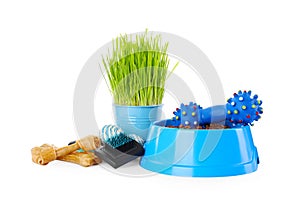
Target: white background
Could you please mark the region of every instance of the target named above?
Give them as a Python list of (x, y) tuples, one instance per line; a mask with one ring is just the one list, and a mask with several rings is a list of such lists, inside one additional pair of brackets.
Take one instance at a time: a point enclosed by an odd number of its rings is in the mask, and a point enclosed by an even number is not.
[[(296, 72), (300, 65), (300, 6), (298, 1), (265, 1), (261, 0), (247, 1), (169, 1), (91, 1), (12, 1), (0, 2), (0, 94), (1, 178), (0, 204), (136, 204), (170, 204), (174, 203), (215, 204), (269, 204), (277, 202), (281, 204), (299, 204), (299, 185), (300, 181), (299, 156), (299, 76)], [(207, 55), (214, 65), (222, 81), (226, 97), (240, 89), (253, 89), (263, 101), (264, 113), (262, 119), (252, 129), (254, 140), (259, 152), (261, 163), (257, 172), (248, 175), (220, 178), (187, 178), (158, 175), (143, 177), (127, 177), (112, 173), (100, 166), (85, 168), (75, 165), (56, 161), (46, 166), (41, 166), (31, 163), (30, 148), (46, 143), (52, 143), (58, 146), (62, 146), (78, 137), (73, 122), (73, 94), (76, 81), (82, 67), (90, 56), (100, 47), (119, 34), (142, 31), (146, 28), (152, 30), (173, 33), (193, 42)], [(97, 118), (111, 120), (111, 116), (100, 115), (102, 110), (96, 103)], [(199, 93), (199, 99), (207, 97), (207, 93)], [(104, 100), (111, 101), (110, 95), (103, 95)], [(101, 94), (98, 89), (97, 95)]]

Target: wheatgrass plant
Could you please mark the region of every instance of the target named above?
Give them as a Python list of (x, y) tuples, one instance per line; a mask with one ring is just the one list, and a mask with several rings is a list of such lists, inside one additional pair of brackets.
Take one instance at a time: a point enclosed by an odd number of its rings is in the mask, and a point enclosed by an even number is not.
[(155, 35), (151, 34), (146, 30), (143, 34), (137, 35), (135, 39), (132, 39), (132, 36), (122, 35), (113, 40), (113, 47), (112, 52), (105, 57), (102, 56), (103, 65), (107, 74), (111, 92), (114, 99), (114, 103), (118, 105), (137, 106), (158, 105), (162, 103), (165, 90), (165, 83), (167, 79), (177, 66), (179, 62), (177, 62), (168, 75), (168, 69), (170, 61), (169, 57), (167, 53), (168, 43), (162, 43), (161, 35)]

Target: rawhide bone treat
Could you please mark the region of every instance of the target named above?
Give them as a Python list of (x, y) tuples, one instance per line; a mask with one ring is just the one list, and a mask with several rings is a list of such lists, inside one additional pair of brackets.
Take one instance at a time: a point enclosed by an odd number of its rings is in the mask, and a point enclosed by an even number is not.
[(88, 136), (86, 137), (76, 141), (75, 143), (64, 147), (58, 148), (53, 147), (55, 146), (47, 146), (35, 147), (31, 149), (32, 157), (32, 161), (36, 163), (41, 165), (45, 165), (54, 160), (60, 157), (61, 157), (65, 156), (81, 148), (85, 151), (89, 151), (94, 150), (100, 147), (101, 142), (99, 138), (96, 136)]
[[(102, 162), (102, 160), (96, 156), (93, 152), (80, 152), (77, 151), (73, 152), (64, 156), (59, 157), (55, 160), (59, 160), (61, 161), (74, 163), (80, 165), (84, 167), (88, 167), (94, 165), (96, 165)], [(56, 147), (48, 144), (44, 144), (40, 147), (46, 148), (44, 147), (53, 147), (56, 149), (58, 148)]]

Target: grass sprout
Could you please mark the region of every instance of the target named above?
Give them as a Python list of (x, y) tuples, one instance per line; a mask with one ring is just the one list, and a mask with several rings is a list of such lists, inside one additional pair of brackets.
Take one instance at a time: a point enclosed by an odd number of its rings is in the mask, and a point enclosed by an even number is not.
[(167, 51), (168, 47), (168, 43), (162, 43), (161, 35), (156, 35), (150, 34), (147, 30), (143, 33), (135, 36), (135, 38), (126, 34), (120, 36), (113, 40), (113, 47), (111, 52), (106, 56), (102, 56), (102, 60), (108, 79), (110, 90), (114, 99), (114, 103), (119, 105), (136, 106), (158, 105), (162, 103), (165, 90), (165, 83), (167, 79), (177, 66), (179, 62), (178, 61), (168, 74), (168, 69), (170, 61)]

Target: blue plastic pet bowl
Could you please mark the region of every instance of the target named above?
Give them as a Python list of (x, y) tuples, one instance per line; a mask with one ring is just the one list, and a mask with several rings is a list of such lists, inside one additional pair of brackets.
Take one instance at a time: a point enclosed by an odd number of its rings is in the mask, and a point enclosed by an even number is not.
[(180, 176), (197, 177), (209, 177), (232, 176), (250, 173), (256, 171), (258, 166), (259, 160), (257, 150), (254, 145), (249, 125), (239, 128), (202, 130), (190, 129), (182, 129), (165, 127), (168, 122), (168, 120), (154, 122), (151, 126), (145, 146), (145, 154), (140, 161), (140, 165), (145, 169), (163, 174)]

